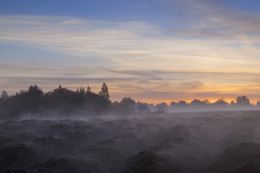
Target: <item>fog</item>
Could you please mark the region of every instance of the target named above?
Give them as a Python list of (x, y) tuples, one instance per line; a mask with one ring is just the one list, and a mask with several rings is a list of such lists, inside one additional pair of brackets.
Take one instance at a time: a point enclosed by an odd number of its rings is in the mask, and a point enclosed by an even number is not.
[(112, 113), (108, 114), (97, 115), (84, 113), (76, 114), (61, 118), (54, 111), (45, 116), (39, 116), (28, 114), (23, 116), (16, 120), (1, 120), (0, 125), (0, 172), (14, 172), (43, 173), (47, 172), (60, 173), (76, 173), (91, 172), (95, 173), (156, 172), (198, 173), (221, 172), (237, 173), (242, 172), (259, 172), (260, 168), (260, 130), (259, 126), (260, 120), (260, 111), (222, 111), (224, 112), (182, 113), (134, 113), (130, 115)]
[(169, 113), (184, 112), (210, 112), (227, 111), (260, 111), (260, 106), (258, 105), (250, 105), (252, 104), (246, 105), (219, 105), (212, 103), (214, 104), (198, 105), (194, 105), (178, 106), (174, 105), (172, 106), (168, 106), (165, 108), (165, 112)]

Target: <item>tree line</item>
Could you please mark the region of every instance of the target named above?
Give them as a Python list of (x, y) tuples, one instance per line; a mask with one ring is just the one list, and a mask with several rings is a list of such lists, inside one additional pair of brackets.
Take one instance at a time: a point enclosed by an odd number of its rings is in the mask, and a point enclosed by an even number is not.
[(111, 102), (109, 99), (109, 95), (106, 83), (103, 83), (101, 91), (97, 94), (92, 92), (91, 91), (90, 87), (84, 88), (83, 87), (79, 88), (75, 91), (70, 90), (67, 88), (60, 86), (52, 91), (45, 93), (36, 85), (32, 85), (26, 90), (22, 90), (14, 95), (8, 96), (7, 92), (5, 91), (2, 92), (0, 100), (0, 115), (5, 116), (14, 116), (25, 113), (32, 113), (41, 111), (54, 110), (63, 110), (65, 114), (71, 112), (78, 108), (82, 108), (94, 112), (101, 112), (110, 108)]
[[(240, 106), (252, 106), (249, 99), (245, 96), (238, 96), (234, 102), (233, 100), (230, 104), (223, 99), (220, 99), (213, 103), (211, 103), (207, 100), (202, 100), (194, 99), (190, 104), (185, 101), (173, 102), (169, 105), (165, 103), (161, 103), (156, 105), (138, 102), (135, 102), (132, 98), (128, 97), (123, 98), (120, 102), (117, 101), (113, 102), (111, 101), (107, 85), (103, 82), (100, 92), (97, 94), (91, 91), (90, 87), (85, 88), (81, 87), (74, 91), (70, 90), (59, 85), (59, 87), (50, 92), (44, 93), (41, 88), (36, 85), (32, 85), (26, 90), (22, 90), (13, 95), (9, 96), (6, 91), (2, 91), (0, 99), (0, 117), (15, 117), (22, 114), (48, 111), (52, 110), (55, 111), (59, 110), (64, 114), (72, 114), (76, 110), (83, 110), (88, 111), (94, 113), (102, 113), (117, 112), (121, 114), (130, 114), (136, 112), (166, 112), (171, 109), (176, 110), (180, 109), (195, 108), (200, 109), (204, 107), (211, 108), (209, 107), (219, 108), (223, 108)], [(260, 106), (260, 101), (258, 101), (257, 106)]]

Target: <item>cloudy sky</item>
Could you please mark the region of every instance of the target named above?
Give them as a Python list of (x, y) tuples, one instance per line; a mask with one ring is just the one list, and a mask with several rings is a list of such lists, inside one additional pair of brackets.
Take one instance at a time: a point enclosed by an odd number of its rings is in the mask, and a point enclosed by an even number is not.
[(6, 90), (11, 94), (26, 88), (31, 84), (37, 84), (45, 91), (49, 91), (55, 88), (60, 84), (71, 89), (90, 86), (94, 92), (98, 92), (103, 82), (107, 82), (112, 100), (119, 100), (126, 95), (138, 100), (156, 103), (165, 101), (169, 102), (173, 100), (191, 100), (195, 98), (214, 100), (218, 98), (223, 98), (229, 101), (240, 95), (246, 95), (254, 102), (260, 98), (260, 0), (109, 0), (40, 0), (0, 0), (0, 90)]

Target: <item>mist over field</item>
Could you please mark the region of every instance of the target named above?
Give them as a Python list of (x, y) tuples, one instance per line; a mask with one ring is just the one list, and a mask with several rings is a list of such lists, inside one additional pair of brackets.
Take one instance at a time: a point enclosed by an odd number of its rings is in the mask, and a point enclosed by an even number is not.
[(259, 105), (252, 105), (246, 96), (238, 96), (235, 101), (229, 104), (225, 100), (220, 99), (213, 103), (206, 100), (199, 100), (195, 99), (190, 103), (183, 101), (173, 102), (169, 105), (162, 103), (156, 105), (138, 102), (129, 97), (122, 98), (121, 102), (111, 101), (107, 85), (103, 83), (99, 94), (93, 93), (90, 88), (79, 88), (76, 92), (60, 86), (52, 91), (45, 93), (36, 85), (31, 85), (27, 90), (23, 90), (11, 96), (4, 90), (0, 96), (0, 172), (9, 173), (83, 173), (87, 172), (98, 173), (146, 173), (161, 172), (170, 173), (174, 172), (181, 173), (256, 173), (260, 171), (260, 130), (259, 126), (260, 120), (260, 114)]
[(69, 118), (26, 118), (18, 120), (0, 121), (0, 172), (19, 172), (40, 173), (44, 172), (67, 173), (76, 172), (74, 173), (88, 172), (99, 173), (114, 172), (118, 173), (151, 172), (204, 173), (214, 172), (243, 173), (254, 173), (259, 172), (260, 152), (260, 111), (240, 111), (238, 112), (215, 112), (193, 113), (176, 113), (172, 114), (162, 113), (137, 113), (129, 115), (116, 115), (110, 114), (99, 116), (93, 116), (86, 114), (84, 118), (74, 115)]

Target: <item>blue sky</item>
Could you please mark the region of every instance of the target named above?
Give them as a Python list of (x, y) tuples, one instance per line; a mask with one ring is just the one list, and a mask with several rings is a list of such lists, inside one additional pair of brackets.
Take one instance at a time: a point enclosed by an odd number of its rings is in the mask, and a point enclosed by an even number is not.
[(108, 20), (112, 21), (133, 20), (141, 20), (162, 19), (162, 17), (166, 17), (164, 13), (165, 10), (161, 7), (165, 6), (159, 1), (153, 0), (147, 0), (139, 1), (135, 0), (131, 1), (123, 0), (112, 0), (114, 1), (98, 0), (93, 1), (91, 0), (79, 0), (75, 1), (69, 0), (51, 0), (41, 1), (29, 0), (21, 1), (17, 0), (11, 1), (5, 0), (7, 1), (1, 1), (0, 14), (5, 15), (15, 14), (36, 15), (62, 16), (70, 16), (84, 18)]
[(79, 0), (75, 1), (61, 0), (47, 0), (43, 1), (33, 0), (0, 0), (0, 89), (13, 93), (21, 89), (26, 89), (31, 83), (37, 83), (46, 91), (53, 89), (60, 84), (72, 89), (82, 86), (90, 85), (93, 91), (98, 92), (103, 81), (107, 82), (111, 92), (111, 98), (116, 101), (125, 96), (130, 96), (135, 99), (152, 102), (158, 102), (176, 100), (191, 100), (195, 98), (208, 98), (212, 100), (223, 97), (229, 100), (238, 95), (248, 95), (254, 102), (260, 98), (260, 57), (259, 45), (260, 39), (260, 2), (256, 0), (135, 0), (128, 1), (124, 0), (109, 1), (105, 0)]

